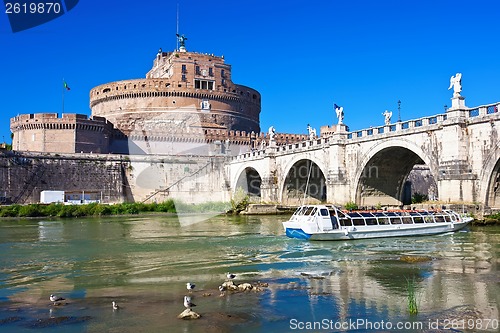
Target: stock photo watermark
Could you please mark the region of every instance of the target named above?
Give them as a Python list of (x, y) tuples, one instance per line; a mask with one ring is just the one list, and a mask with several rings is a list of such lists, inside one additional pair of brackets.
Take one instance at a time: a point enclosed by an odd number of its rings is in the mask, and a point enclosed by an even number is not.
[(400, 331), (409, 330), (435, 330), (439, 329), (446, 330), (475, 330), (496, 331), (500, 328), (498, 319), (479, 318), (459, 319), (429, 319), (425, 321), (406, 321), (372, 320), (363, 318), (339, 320), (329, 319), (325, 318), (319, 321), (302, 321), (294, 318), (289, 320), (289, 328), (295, 331), (328, 330), (353, 331), (361, 330), (365, 331), (396, 330)]
[(28, 1), (24, 0), (4, 0), (4, 12), (8, 17), (11, 29), (14, 33), (26, 30), (44, 24), (61, 16), (73, 9), (78, 4), (79, 0), (51, 0), (53, 1), (32, 0)]

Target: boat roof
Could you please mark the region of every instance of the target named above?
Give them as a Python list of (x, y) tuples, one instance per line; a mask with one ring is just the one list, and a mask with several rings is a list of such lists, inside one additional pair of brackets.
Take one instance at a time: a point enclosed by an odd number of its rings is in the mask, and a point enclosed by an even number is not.
[(414, 214), (418, 215), (419, 214), (440, 213), (450, 213), (454, 211), (443, 209), (428, 209), (430, 210), (422, 209), (377, 209), (351, 210), (343, 209), (332, 204), (309, 204), (307, 205), (302, 205), (297, 208), (297, 210), (306, 207), (313, 207), (330, 209), (334, 209), (342, 212), (349, 215), (354, 214), (354, 215), (359, 214), (359, 216), (372, 216), (372, 214), (378, 216), (386, 215), (387, 216), (394, 216), (402, 214), (400, 213)]

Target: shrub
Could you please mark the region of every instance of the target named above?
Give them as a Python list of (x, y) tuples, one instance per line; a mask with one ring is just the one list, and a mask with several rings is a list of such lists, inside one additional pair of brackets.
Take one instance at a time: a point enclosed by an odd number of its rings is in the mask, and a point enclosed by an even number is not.
[(112, 211), (110, 207), (108, 205), (98, 204), (95, 208), (93, 214), (93, 215), (98, 216), (110, 215)]
[(347, 202), (345, 205), (345, 209), (348, 210), (356, 210), (358, 209), (358, 205), (354, 202)]
[(412, 204), (421, 203), (428, 200), (428, 196), (427, 195), (416, 192), (415, 192), (412, 197)]
[(61, 210), (64, 205), (59, 203), (50, 203), (52, 204), (44, 205), (42, 211), (44, 216), (48, 216), (53, 217), (58, 216), (59, 211)]
[(15, 204), (14, 205), (4, 206), (0, 208), (0, 217), (17, 217), (19, 213), (19, 209), (23, 206)]
[(40, 205), (36, 204), (34, 205), (29, 205), (21, 206), (19, 210), (18, 215), (20, 217), (32, 217), (43, 216), (42, 209)]

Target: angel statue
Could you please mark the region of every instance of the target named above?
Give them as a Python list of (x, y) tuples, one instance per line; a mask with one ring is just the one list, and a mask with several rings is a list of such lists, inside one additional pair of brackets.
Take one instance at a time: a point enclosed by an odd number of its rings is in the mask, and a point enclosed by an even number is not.
[(385, 125), (389, 125), (391, 121), (392, 113), (391, 111), (385, 110), (385, 112), (381, 114), (384, 116)]
[(307, 126), (307, 129), (309, 134), (309, 138), (310, 140), (314, 140), (317, 136), (316, 133), (316, 129), (311, 127), (309, 123)]
[(270, 126), (268, 130), (269, 139), (269, 143), (274, 142), (274, 138), (276, 133), (274, 126)]
[(187, 39), (188, 38), (183, 35), (176, 34), (177, 37), (180, 45), (180, 48), (185, 48), (185, 42)]
[(338, 125), (343, 124), (343, 120), (344, 116), (343, 107), (336, 104), (334, 104), (334, 108), (337, 116), (338, 118)]
[(448, 89), (449, 90), (453, 87), (454, 92), (453, 97), (459, 97), (462, 90), (461, 82), (462, 74), (463, 73), (456, 73), (456, 75), (451, 77), (450, 80), (450, 85)]

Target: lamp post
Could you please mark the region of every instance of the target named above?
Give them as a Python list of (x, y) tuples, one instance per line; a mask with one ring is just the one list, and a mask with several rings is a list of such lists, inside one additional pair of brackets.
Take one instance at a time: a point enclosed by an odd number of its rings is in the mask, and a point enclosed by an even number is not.
[(401, 122), (401, 115), (400, 111), (401, 107), (401, 102), (402, 101), (398, 100), (398, 122)]

